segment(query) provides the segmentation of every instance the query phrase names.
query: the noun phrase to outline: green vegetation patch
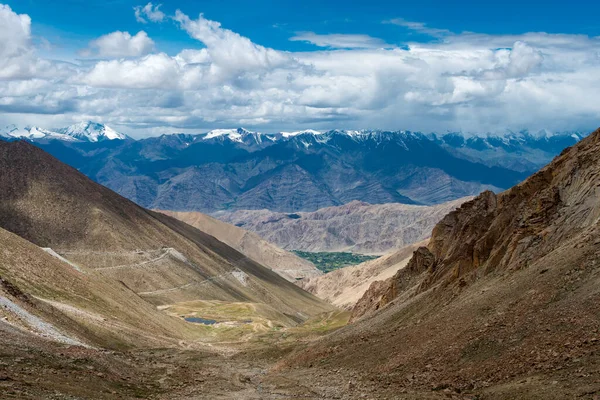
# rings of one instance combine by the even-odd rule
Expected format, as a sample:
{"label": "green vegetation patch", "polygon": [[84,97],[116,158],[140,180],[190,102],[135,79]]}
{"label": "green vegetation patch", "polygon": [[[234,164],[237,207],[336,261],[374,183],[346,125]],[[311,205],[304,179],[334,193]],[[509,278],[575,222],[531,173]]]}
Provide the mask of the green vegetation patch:
{"label": "green vegetation patch", "polygon": [[320,270],[326,273],[345,267],[355,265],[378,258],[378,256],[374,256],[364,255],[346,252],[310,252],[295,250],[293,252],[297,255],[310,261]]}

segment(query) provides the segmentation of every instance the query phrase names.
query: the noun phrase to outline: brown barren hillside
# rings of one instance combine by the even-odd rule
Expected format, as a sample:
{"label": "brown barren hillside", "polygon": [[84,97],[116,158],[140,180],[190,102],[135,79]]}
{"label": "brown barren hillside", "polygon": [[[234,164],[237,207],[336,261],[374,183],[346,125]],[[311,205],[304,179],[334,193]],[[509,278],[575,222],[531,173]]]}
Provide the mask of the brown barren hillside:
{"label": "brown barren hillside", "polygon": [[[139,297],[124,285],[95,273],[92,269],[80,266],[74,267],[21,238],[0,228],[0,300],[5,307],[0,307],[0,322],[30,332],[54,339],[62,337],[84,344],[120,348],[174,345],[179,340],[197,337],[192,326],[179,319],[170,317]],[[67,339],[57,341],[70,343]]]}
{"label": "brown barren hillside", "polygon": [[0,143],[0,226],[41,247],[48,248],[73,264],[87,269],[116,285],[124,286],[154,306],[167,308],[180,303],[200,300],[254,304],[266,304],[270,318],[284,325],[292,325],[320,312],[332,310],[330,306],[206,233],[167,216],[147,211],[88,178],[32,145],[24,142]]}
{"label": "brown barren hillside", "polygon": [[181,212],[157,210],[162,213],[178,219],[209,234],[261,264],[271,269],[291,282],[299,279],[323,275],[312,263],[278,247],[266,241],[256,234],[198,212]]}
{"label": "brown barren hillside", "polygon": [[598,130],[575,146],[566,150],[549,165],[522,183],[498,195],[486,192],[446,216],[434,229],[429,245],[418,250],[405,268],[388,280],[371,286],[354,310],[355,322],[315,345],[297,352],[281,365],[314,365],[318,360],[320,368],[341,369],[354,376],[353,371],[362,373],[353,384],[356,391],[375,380],[381,385],[381,397],[421,398],[438,394],[452,397],[502,399],[526,398],[531,399],[597,398],[600,394],[600,185],[600,134]]}

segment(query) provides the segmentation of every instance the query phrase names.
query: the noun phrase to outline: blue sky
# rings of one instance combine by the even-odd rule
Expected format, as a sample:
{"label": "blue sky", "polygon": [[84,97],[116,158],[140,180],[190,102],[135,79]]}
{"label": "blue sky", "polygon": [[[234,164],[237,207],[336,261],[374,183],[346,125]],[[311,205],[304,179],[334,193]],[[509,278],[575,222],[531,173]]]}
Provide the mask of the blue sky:
{"label": "blue sky", "polygon": [[[381,22],[395,18],[423,22],[430,26],[458,33],[465,31],[493,34],[516,34],[530,32],[569,33],[600,36],[600,24],[596,23],[600,11],[600,4],[589,1],[572,1],[566,5],[565,1],[479,1],[467,0],[452,2],[436,0],[414,1],[315,0],[295,1],[291,0],[257,1],[232,0],[226,1],[200,1],[171,1],[161,5],[161,10],[170,15],[179,9],[192,16],[202,13],[209,19],[219,21],[223,26],[251,39],[259,44],[281,50],[306,51],[319,49],[313,45],[289,40],[295,32],[312,31],[321,34],[367,34],[393,44],[400,44],[410,41],[431,41],[431,37]],[[187,47],[202,47],[199,43],[188,36],[173,24],[143,26],[136,22],[132,9],[146,3],[135,0],[20,0],[7,3],[17,12],[29,14],[36,23],[32,34],[53,39],[57,45],[71,51],[80,49],[81,43],[115,30],[134,32],[142,28],[157,42],[159,50],[174,54]]]}
{"label": "blue sky", "polygon": [[600,6],[592,2],[536,1],[422,1],[418,2],[378,1],[172,1],[151,4],[134,0],[24,0],[0,2],[0,40],[12,44],[0,50],[4,64],[0,92],[0,125],[10,123],[55,126],[89,118],[107,122],[135,136],[243,125],[260,130],[298,129],[367,128],[433,130],[498,131],[509,129],[593,129],[600,110],[593,106],[600,83],[600,25],[596,22]]}

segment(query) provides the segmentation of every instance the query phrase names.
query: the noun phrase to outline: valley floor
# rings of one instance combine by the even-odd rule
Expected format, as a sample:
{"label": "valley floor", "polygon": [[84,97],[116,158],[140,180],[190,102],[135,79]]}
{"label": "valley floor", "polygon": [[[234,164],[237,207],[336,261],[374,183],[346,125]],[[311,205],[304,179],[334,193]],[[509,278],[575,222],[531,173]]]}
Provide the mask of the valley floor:
{"label": "valley floor", "polygon": [[[326,382],[313,385],[314,379],[307,380],[302,371],[284,372],[273,372],[273,368],[279,359],[289,353],[296,345],[286,338],[287,332],[279,332],[257,338],[251,342],[221,343],[181,343],[179,348],[140,349],[118,352],[66,345],[36,337],[15,328],[6,322],[0,321],[0,396],[4,399],[46,398],[53,399],[103,399],[126,398],[177,399],[221,399],[340,398],[343,379],[333,373]],[[342,322],[347,321],[347,315],[343,315]],[[297,327],[295,335],[302,334]],[[298,344],[303,339],[294,339]],[[294,327],[289,334],[294,335]]]}
{"label": "valley floor", "polygon": [[85,399],[144,398],[160,400],[207,399],[465,399],[561,399],[566,398],[597,399],[593,392],[581,392],[581,384],[584,379],[593,387],[596,377],[578,378],[578,387],[574,389],[570,378],[575,372],[568,368],[534,376],[518,377],[501,385],[480,388],[462,392],[449,385],[441,385],[427,378],[427,374],[414,379],[415,385],[400,384],[406,379],[389,374],[331,366],[325,358],[309,366],[291,367],[282,359],[292,356],[311,342],[340,327],[347,321],[347,313],[330,313],[301,326],[280,331],[260,334],[245,342],[211,343],[180,343],[180,348],[162,348],[116,352],[61,344],[34,337],[0,321],[0,390],[3,399]]}

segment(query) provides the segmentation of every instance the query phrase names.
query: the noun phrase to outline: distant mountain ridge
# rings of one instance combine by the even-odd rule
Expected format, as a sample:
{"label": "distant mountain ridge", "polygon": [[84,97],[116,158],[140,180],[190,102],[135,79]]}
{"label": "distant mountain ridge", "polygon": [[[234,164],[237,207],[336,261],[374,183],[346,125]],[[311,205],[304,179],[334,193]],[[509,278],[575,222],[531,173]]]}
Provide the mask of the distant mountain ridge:
{"label": "distant mountain ridge", "polygon": [[145,207],[178,211],[208,212],[265,209],[281,212],[313,211],[326,207],[343,205],[355,200],[372,204],[395,203],[432,205],[478,194],[484,190],[501,191],[521,181],[545,164],[566,147],[573,145],[585,135],[578,132],[508,132],[504,135],[474,135],[458,133],[429,134],[407,131],[362,130],[358,131],[332,130],[323,132],[312,130],[267,134],[244,129],[218,129],[199,134],[172,134],[138,140],[118,140],[106,126],[103,131],[92,123],[83,123],[69,129],[55,130],[52,134],[18,135],[10,132],[3,136],[25,138],[109,188]]}
{"label": "distant mountain ridge", "polygon": [[579,131],[572,131],[553,133],[547,130],[542,130],[535,132],[530,132],[526,129],[518,132],[507,131],[504,135],[464,135],[460,133],[447,133],[443,135],[431,135],[432,139],[438,142],[451,151],[467,159],[478,162],[483,162],[489,165],[501,166],[520,171],[535,171],[552,160],[548,155],[557,155],[565,148],[573,145],[588,135]]}
{"label": "distant mountain ridge", "polygon": [[419,206],[394,203],[373,205],[356,201],[341,206],[324,208],[313,212],[279,213],[266,210],[243,210],[230,213],[215,213],[216,217],[228,223],[256,233],[268,241],[286,250],[297,250],[313,252],[348,252],[381,255],[423,240],[429,237],[432,228],[448,213],[472,198],[467,197],[434,206]]}
{"label": "distant mountain ridge", "polygon": [[0,136],[9,139],[23,139],[33,141],[38,141],[59,140],[69,142],[100,142],[106,140],[125,140],[130,139],[127,135],[120,133],[106,125],[90,121],[86,121],[63,128],[51,129],[46,129],[35,126],[27,126],[21,129],[15,125],[10,125],[0,129]]}
{"label": "distant mountain ridge", "polygon": [[[449,131],[445,133],[424,133],[416,131],[403,130],[391,131],[374,129],[352,130],[335,129],[322,131],[311,129],[287,132],[264,133],[241,128],[214,129],[204,133],[193,134],[175,133],[159,135],[158,139],[171,136],[180,138],[189,144],[198,140],[230,141],[252,145],[264,143],[265,145],[299,136],[310,137],[320,137],[322,142],[326,142],[334,135],[345,135],[358,141],[373,140],[389,140],[394,137],[403,136],[422,136],[455,148],[469,148],[481,150],[485,148],[501,148],[517,151],[520,144],[535,144],[538,148],[551,147],[563,142],[578,141],[587,135],[580,131],[563,131],[555,132],[545,129],[532,132],[526,129],[518,131],[507,130],[500,133],[466,133]],[[132,138],[102,123],[89,121],[82,122],[61,128],[44,128],[33,125],[28,125],[22,128],[12,124],[0,129],[0,137],[26,139],[30,140],[51,139],[70,141],[75,139],[84,141],[95,142],[103,140],[123,140]],[[306,145],[310,145],[310,141],[302,141]]]}
{"label": "distant mountain ridge", "polygon": [[[191,134],[175,133],[159,135],[159,137],[176,135],[207,140],[219,137],[223,139],[240,142],[246,142],[248,137],[255,138],[257,142],[263,141],[259,137],[273,142],[278,140],[305,135],[316,136],[336,134],[344,134],[351,137],[362,139],[376,136],[383,137],[391,135],[422,135],[448,143],[463,144],[469,147],[480,145],[490,146],[509,145],[514,142],[524,142],[533,140],[541,142],[563,137],[574,135],[576,140],[580,140],[587,135],[582,131],[553,131],[546,129],[531,131],[527,129],[516,131],[508,129],[504,131],[479,133],[475,132],[448,131],[444,133],[434,132],[427,133],[407,130],[397,130],[393,131],[377,129],[347,130],[342,129],[324,130],[305,129],[296,131],[264,132],[253,131],[242,127],[237,128],[215,129],[203,133]],[[63,128],[45,128],[34,125],[27,125],[22,128],[12,124],[0,129],[0,135],[7,137],[19,137],[31,139],[40,139],[42,134],[55,133],[67,134],[72,137],[90,137],[85,133],[104,132],[107,140],[122,139],[128,138],[128,136],[115,130],[107,125],[92,121],[83,121]],[[70,140],[67,137],[57,136],[56,139]],[[33,134],[25,134],[31,130]]]}

